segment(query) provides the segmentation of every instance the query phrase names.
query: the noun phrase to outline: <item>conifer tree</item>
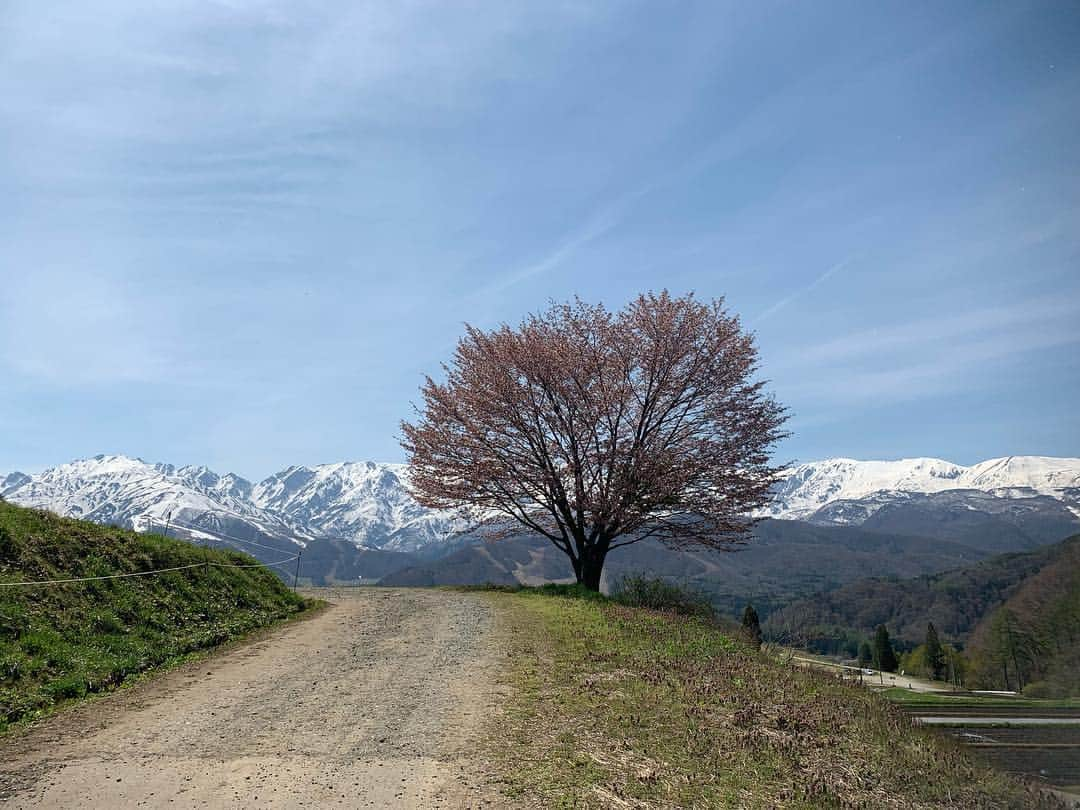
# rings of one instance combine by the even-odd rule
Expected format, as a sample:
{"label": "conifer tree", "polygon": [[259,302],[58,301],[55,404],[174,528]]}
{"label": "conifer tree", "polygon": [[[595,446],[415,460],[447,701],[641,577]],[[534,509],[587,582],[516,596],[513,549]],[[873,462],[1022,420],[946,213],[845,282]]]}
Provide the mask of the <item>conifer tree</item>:
{"label": "conifer tree", "polygon": [[760,648],[762,641],[762,632],[758,614],[751,604],[747,604],[742,617],[742,626],[743,632],[748,641],[758,648]]}
{"label": "conifer tree", "polygon": [[858,658],[858,663],[860,667],[867,667],[874,661],[873,650],[869,641],[863,640],[859,647]]}
{"label": "conifer tree", "polygon": [[898,662],[887,630],[884,625],[878,625],[875,634],[873,655],[876,668],[882,671],[894,672],[897,668]]}
{"label": "conifer tree", "polygon": [[946,664],[946,658],[945,651],[940,642],[939,636],[933,623],[928,623],[925,644],[925,661],[929,676],[937,681],[944,677]]}

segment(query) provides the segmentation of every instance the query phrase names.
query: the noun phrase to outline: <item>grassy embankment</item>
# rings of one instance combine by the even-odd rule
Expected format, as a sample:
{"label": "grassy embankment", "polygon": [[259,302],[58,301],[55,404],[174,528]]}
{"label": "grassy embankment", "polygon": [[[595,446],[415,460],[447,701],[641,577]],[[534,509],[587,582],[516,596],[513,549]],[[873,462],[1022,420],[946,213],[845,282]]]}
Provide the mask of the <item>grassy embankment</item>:
{"label": "grassy embankment", "polygon": [[[195,568],[157,575],[45,586],[0,587],[0,732],[14,723],[37,717],[64,703],[95,693],[111,690],[146,671],[171,665],[188,656],[301,612],[308,605],[265,568],[225,568],[201,565]],[[60,517],[0,502],[0,582],[99,576],[205,563],[242,565],[256,562],[249,556],[229,551],[208,550],[188,543]]]}
{"label": "grassy embankment", "polygon": [[1003,775],[975,763],[955,744],[932,731],[919,729],[882,698],[824,674],[788,668],[751,649],[707,621],[637,609],[599,599],[568,598],[523,591],[490,595],[504,610],[513,628],[516,693],[505,719],[505,738],[493,749],[512,795],[540,800],[545,806],[591,807],[1022,807],[1055,806],[1052,800]]}

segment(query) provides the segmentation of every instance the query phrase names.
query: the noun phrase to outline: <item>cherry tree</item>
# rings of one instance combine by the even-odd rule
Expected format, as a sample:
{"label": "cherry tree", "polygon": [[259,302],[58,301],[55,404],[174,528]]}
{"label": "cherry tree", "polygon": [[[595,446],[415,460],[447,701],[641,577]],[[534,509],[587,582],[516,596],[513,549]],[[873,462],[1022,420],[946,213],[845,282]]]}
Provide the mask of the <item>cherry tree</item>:
{"label": "cherry tree", "polygon": [[608,552],[652,537],[672,547],[702,546],[726,550],[748,538],[752,512],[768,502],[770,486],[783,467],[770,464],[770,450],[784,434],[785,411],[757,381],[758,355],[753,338],[719,300],[708,303],[663,292],[643,294],[616,313],[576,300],[527,317],[517,328],[504,325],[489,332],[467,325],[441,383],[427,377],[414,423],[402,422],[402,444],[409,457],[410,486],[418,502],[432,508],[460,508],[482,517],[490,532],[501,537],[523,527],[544,536],[569,557],[578,582],[597,591]]}

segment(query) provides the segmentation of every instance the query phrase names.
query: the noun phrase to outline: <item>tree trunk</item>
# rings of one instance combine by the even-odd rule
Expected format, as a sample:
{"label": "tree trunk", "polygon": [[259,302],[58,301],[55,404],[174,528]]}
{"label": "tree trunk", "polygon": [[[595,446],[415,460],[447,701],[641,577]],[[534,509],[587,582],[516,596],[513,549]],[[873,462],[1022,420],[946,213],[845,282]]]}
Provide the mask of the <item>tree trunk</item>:
{"label": "tree trunk", "polygon": [[601,577],[604,561],[606,555],[596,550],[587,550],[582,556],[575,567],[577,582],[592,591],[599,591]]}

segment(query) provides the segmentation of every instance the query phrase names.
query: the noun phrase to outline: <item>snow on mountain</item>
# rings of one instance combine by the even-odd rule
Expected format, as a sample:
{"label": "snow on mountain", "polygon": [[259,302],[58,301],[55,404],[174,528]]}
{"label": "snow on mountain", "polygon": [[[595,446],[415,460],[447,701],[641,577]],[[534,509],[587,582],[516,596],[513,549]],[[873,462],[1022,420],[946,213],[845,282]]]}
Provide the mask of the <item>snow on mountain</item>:
{"label": "snow on mountain", "polygon": [[23,476],[0,490],[5,498],[23,506],[45,509],[64,515],[105,523],[114,523],[142,530],[164,526],[167,520],[179,527],[185,524],[216,532],[229,531],[237,522],[269,535],[287,535],[293,533],[280,519],[259,509],[249,499],[252,484],[233,474],[220,476],[205,467],[176,467],[166,464],[153,464],[123,456],[101,455],[53,467],[35,476]]}
{"label": "snow on mountain", "polygon": [[[273,538],[275,548],[320,538],[336,538],[361,546],[397,551],[417,551],[437,547],[468,526],[460,517],[420,506],[408,493],[405,465],[355,462],[290,467],[254,485],[235,474],[220,475],[205,467],[152,464],[128,457],[103,455],[58,466],[31,477],[17,472],[0,479],[0,495],[13,502],[105,523],[116,523],[142,530],[162,526],[170,512],[174,526],[187,525],[190,535],[204,538],[196,530],[245,538]],[[955,491],[963,508],[986,512],[986,498],[964,498],[963,491],[985,493],[1001,504],[1007,499],[1050,497],[1080,518],[1080,458],[1014,457],[990,460],[968,467],[929,457],[891,461],[860,461],[838,457],[793,467],[776,486],[774,502],[758,516],[858,525],[872,519],[882,509],[904,503],[914,496]]]}
{"label": "snow on mountain", "polygon": [[1013,456],[985,461],[970,467],[964,482],[968,488],[990,491],[1014,489],[1031,489],[1038,493],[1054,496],[1064,490],[1080,488],[1080,459],[1027,456]]}
{"label": "snow on mountain", "polygon": [[445,539],[455,531],[466,528],[463,522],[446,513],[424,508],[413,499],[406,488],[404,465],[368,462],[341,462],[314,466],[293,466],[262,481],[253,489],[252,502],[258,506],[317,536],[347,539],[374,547],[402,551],[414,550]]}
{"label": "snow on mountain", "polygon": [[904,493],[928,494],[954,490],[977,490],[1005,497],[1026,497],[1044,495],[1070,502],[1076,499],[1076,489],[1080,487],[1080,459],[1027,456],[1015,456],[990,460],[968,467],[933,458],[918,458],[893,461],[861,461],[839,458],[803,464],[792,468],[776,486],[774,500],[761,516],[803,520],[826,506],[838,501],[866,502],[849,507],[849,522],[860,523],[879,505],[891,499],[902,498]]}
{"label": "snow on mountain", "polygon": [[16,472],[0,480],[0,495],[15,503],[103,523],[115,523],[143,531],[155,527],[160,530],[170,518],[173,526],[203,539],[222,534],[251,540],[252,533],[301,543],[314,538],[339,538],[359,545],[399,551],[416,550],[440,541],[466,525],[447,513],[426,509],[415,502],[406,490],[403,465],[347,462],[286,469],[255,485],[234,474],[219,475],[206,467],[153,464],[123,456],[102,455],[53,467],[33,477]]}
{"label": "snow on mountain", "polygon": [[7,475],[0,479],[0,498],[8,491],[13,491],[26,483],[30,482],[31,478],[27,475],[18,471],[16,471]]}

